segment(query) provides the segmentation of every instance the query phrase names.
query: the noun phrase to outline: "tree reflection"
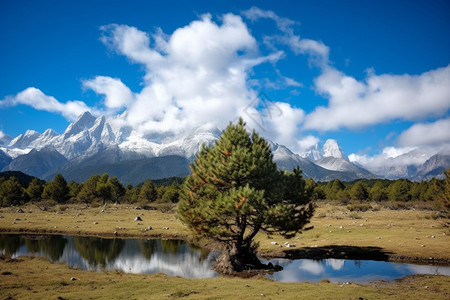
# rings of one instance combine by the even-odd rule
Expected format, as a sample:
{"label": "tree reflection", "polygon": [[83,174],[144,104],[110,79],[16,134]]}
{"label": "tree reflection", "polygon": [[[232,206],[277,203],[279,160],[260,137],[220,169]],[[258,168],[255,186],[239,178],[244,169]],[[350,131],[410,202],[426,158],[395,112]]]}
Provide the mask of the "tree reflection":
{"label": "tree reflection", "polygon": [[148,260],[150,260],[157,247],[157,240],[151,239],[147,239],[149,240],[139,240],[140,249],[143,256]]}
{"label": "tree reflection", "polygon": [[177,254],[179,250],[179,249],[184,242],[180,240],[161,240],[162,249],[163,253],[173,254]]}
{"label": "tree reflection", "polygon": [[22,237],[17,235],[9,235],[1,234],[0,237],[0,248],[3,252],[4,250],[5,255],[10,256],[16,253],[24,243]]}
{"label": "tree reflection", "polygon": [[194,250],[199,252],[200,254],[199,258],[199,262],[202,262],[208,259],[210,251],[208,249],[200,247],[195,245],[191,245],[190,247]]}
{"label": "tree reflection", "polygon": [[67,239],[61,236],[53,236],[37,239],[25,239],[25,244],[26,248],[30,253],[34,253],[41,252],[52,261],[57,261],[62,256],[65,247],[67,243]]}
{"label": "tree reflection", "polygon": [[120,254],[125,244],[125,241],[121,239],[107,239],[88,237],[74,237],[74,244],[80,255],[82,257],[88,261],[91,266],[95,266],[100,265],[103,269],[107,263],[114,261],[116,257]]}

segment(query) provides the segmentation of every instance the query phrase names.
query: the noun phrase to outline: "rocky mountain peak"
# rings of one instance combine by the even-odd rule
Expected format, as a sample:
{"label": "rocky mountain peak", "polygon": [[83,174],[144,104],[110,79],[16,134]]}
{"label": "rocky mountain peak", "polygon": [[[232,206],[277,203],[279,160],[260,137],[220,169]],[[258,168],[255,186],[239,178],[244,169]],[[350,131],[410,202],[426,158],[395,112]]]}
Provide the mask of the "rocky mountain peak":
{"label": "rocky mountain peak", "polygon": [[349,161],[348,157],[339,145],[336,140],[332,139],[328,139],[325,143],[323,147],[323,157],[328,157],[341,158],[346,160]]}
{"label": "rocky mountain peak", "polygon": [[15,138],[10,142],[9,147],[22,148],[27,148],[30,144],[41,136],[37,131],[32,130],[28,130],[23,134],[21,134]]}
{"label": "rocky mountain peak", "polygon": [[91,128],[94,124],[96,120],[96,119],[90,112],[86,111],[81,115],[77,118],[77,120],[69,125],[64,133],[64,138],[68,138],[69,137],[77,134],[86,129],[87,129]]}

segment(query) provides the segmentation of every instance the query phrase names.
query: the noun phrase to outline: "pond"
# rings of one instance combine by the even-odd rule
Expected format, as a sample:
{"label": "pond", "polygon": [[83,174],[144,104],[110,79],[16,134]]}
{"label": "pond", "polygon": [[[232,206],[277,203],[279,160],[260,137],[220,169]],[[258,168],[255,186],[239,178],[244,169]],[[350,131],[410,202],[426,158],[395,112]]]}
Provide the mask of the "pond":
{"label": "pond", "polygon": [[211,269],[216,259],[217,252],[210,252],[204,249],[190,245],[183,241],[179,240],[135,239],[110,239],[94,237],[66,236],[29,236],[0,234],[0,254],[8,255],[12,257],[27,256],[45,257],[54,263],[64,263],[73,268],[95,271],[106,271],[117,270],[129,273],[164,273],[168,275],[190,278],[206,278],[218,276],[216,272]]}
{"label": "pond", "polygon": [[[171,276],[179,276],[187,278],[210,278],[218,275],[212,268],[218,255],[216,251],[211,252],[179,240],[137,239],[107,239],[95,237],[63,236],[39,236],[0,234],[0,254],[14,257],[31,255],[48,258],[53,263],[65,263],[71,267],[93,271],[112,270],[117,270],[129,273],[164,273]],[[329,258],[321,260],[299,259],[294,260],[282,259],[262,260],[266,263],[270,262],[283,266],[282,271],[267,275],[271,279],[283,282],[299,282],[303,281],[316,282],[326,278],[332,282],[366,282],[374,280],[392,280],[403,276],[415,274],[438,274],[450,276],[450,267],[417,265],[365,260],[355,260],[333,259]]]}
{"label": "pond", "polygon": [[331,282],[367,282],[377,280],[383,280],[390,281],[404,276],[416,274],[430,274],[450,276],[450,267],[423,265],[418,265],[380,261],[339,259],[328,258],[323,260],[301,259],[294,260],[280,259],[276,259],[270,260],[273,264],[277,264],[283,267],[283,271],[266,276],[272,279],[282,282],[300,282],[304,281],[313,282],[318,282],[323,279],[327,279]]}

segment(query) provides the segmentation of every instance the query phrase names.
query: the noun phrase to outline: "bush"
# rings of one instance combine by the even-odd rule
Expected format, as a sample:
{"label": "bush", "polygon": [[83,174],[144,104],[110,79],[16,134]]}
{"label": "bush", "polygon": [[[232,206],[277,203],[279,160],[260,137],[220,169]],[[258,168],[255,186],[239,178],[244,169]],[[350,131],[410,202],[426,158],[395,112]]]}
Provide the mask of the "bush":
{"label": "bush", "polygon": [[347,209],[350,211],[359,211],[363,212],[365,211],[372,210],[372,205],[367,203],[359,203],[361,204],[356,203],[355,204],[351,204],[347,205]]}

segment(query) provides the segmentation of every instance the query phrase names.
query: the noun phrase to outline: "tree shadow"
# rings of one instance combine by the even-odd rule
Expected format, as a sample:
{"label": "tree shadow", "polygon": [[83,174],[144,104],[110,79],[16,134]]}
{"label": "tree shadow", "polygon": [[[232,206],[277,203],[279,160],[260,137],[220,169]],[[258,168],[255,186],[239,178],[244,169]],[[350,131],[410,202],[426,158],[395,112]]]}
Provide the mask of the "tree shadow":
{"label": "tree shadow", "polygon": [[365,260],[388,261],[390,256],[394,253],[386,251],[379,247],[366,247],[335,245],[327,245],[329,246],[313,247],[307,247],[295,249],[284,250],[283,253],[284,253],[283,258],[292,259],[313,259],[317,260],[330,258],[343,259]]}

